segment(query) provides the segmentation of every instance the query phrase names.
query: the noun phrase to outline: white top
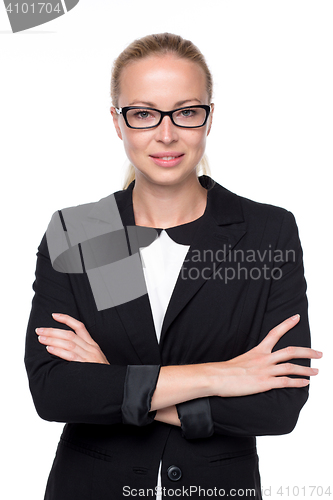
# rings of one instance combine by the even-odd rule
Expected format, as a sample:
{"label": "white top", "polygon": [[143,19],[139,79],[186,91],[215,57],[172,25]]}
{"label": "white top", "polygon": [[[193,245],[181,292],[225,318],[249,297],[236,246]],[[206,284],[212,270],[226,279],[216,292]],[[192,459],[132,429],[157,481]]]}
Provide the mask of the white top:
{"label": "white top", "polygon": [[152,311],[155,328],[158,342],[160,341],[160,337],[164,316],[179,274],[181,268],[190,245],[183,245],[175,242],[168,234],[165,230],[162,230],[159,237],[147,247],[140,248],[140,252],[149,299]]}
{"label": "white top", "polygon": [[[186,255],[191,245],[185,245],[177,243],[171,238],[165,230],[162,230],[158,238],[148,246],[140,249],[141,256],[146,284],[154,322],[156,334],[158,342],[160,341],[161,330],[166,310],[168,305],[180,271]],[[156,500],[162,500],[161,479],[161,472],[162,460],[159,467]]]}

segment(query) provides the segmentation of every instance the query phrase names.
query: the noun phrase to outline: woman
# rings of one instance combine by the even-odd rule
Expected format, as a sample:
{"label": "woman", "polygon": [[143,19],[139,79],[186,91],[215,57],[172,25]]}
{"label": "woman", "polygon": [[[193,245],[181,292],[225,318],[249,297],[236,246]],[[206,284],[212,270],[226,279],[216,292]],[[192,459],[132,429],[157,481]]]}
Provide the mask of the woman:
{"label": "woman", "polygon": [[303,275],[302,252],[293,215],[283,209],[254,202],[231,193],[206,175],[198,177],[213,116],[212,79],[202,54],[193,44],[173,34],[152,35],[133,42],[118,58],[113,67],[111,115],[132,167],[124,190],[96,202],[55,212],[39,247],[33,303],[28,326],[25,362],[38,415],[47,420],[66,422],[46,489],[45,500],[122,498],[126,496],[161,497],[181,497],[224,496],[261,498],[255,435],[286,434],[294,428],[300,411],[307,399],[309,378],[318,372],[309,366],[309,360],[322,355],[310,348],[305,279]]}

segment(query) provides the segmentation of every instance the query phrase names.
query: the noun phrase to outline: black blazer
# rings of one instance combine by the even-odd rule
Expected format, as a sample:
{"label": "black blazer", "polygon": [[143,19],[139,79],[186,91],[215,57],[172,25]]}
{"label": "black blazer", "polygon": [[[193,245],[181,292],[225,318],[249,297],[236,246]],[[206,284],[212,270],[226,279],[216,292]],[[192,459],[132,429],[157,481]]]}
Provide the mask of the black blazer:
{"label": "black blazer", "polygon": [[[231,490],[254,488],[256,492],[251,498],[261,498],[255,436],[284,434],[292,431],[308,395],[308,388],[277,389],[251,396],[224,398],[216,397],[202,398],[177,405],[182,428],[154,421],[155,412],[150,412],[150,403],[161,366],[200,363],[228,360],[256,346],[275,325],[298,312],[301,316],[300,322],[278,342],[276,349],[289,345],[310,346],[306,291],[300,242],[294,216],[284,209],[255,202],[232,193],[205,175],[198,179],[208,190],[206,211],[196,232],[166,312],[159,345],[156,337],[148,295],[114,307],[98,311],[86,273],[72,274],[57,271],[52,267],[45,234],[38,248],[34,295],[27,331],[25,362],[34,403],[41,418],[66,423],[48,481],[45,500],[99,499],[122,498],[155,489],[159,463],[163,456],[162,481],[164,496],[203,497],[198,488],[222,490],[235,498],[244,498],[244,493],[235,496]],[[35,327],[69,328],[52,319],[51,312],[66,313],[82,321],[109,361],[110,365],[64,361],[48,353],[35,334]],[[114,193],[122,222],[126,226],[135,225],[132,202],[133,181],[127,189]],[[90,224],[101,224],[102,212],[108,197],[87,206],[86,217]]]}

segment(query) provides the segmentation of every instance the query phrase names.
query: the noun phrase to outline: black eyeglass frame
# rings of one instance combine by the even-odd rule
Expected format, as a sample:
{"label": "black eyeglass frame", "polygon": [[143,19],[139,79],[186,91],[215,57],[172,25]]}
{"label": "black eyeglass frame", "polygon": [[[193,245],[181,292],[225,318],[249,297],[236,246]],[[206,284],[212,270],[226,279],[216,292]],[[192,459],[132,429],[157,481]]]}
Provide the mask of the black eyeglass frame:
{"label": "black eyeglass frame", "polygon": [[[173,124],[178,127],[183,128],[190,128],[190,129],[203,127],[207,122],[209,115],[211,111],[211,105],[196,105],[192,106],[188,106],[179,108],[169,111],[162,111],[158,109],[149,107],[139,106],[129,106],[121,108],[115,108],[118,115],[122,114],[124,118],[126,124],[128,128],[142,130],[155,128],[159,126],[165,116],[169,116]],[[160,113],[161,117],[158,123],[152,126],[146,127],[134,127],[129,124],[127,118],[127,112],[132,109],[151,110]],[[186,126],[180,125],[174,122],[172,114],[177,111],[189,109],[193,109],[194,108],[203,108],[206,112],[206,116],[203,124],[196,126]]]}

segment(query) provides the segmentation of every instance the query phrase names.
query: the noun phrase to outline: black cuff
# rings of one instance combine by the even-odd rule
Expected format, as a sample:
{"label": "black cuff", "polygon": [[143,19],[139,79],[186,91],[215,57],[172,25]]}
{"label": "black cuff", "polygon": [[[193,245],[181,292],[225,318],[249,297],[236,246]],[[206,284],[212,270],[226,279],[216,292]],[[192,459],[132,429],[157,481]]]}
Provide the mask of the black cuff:
{"label": "black cuff", "polygon": [[176,406],[181,425],[182,433],[182,437],[189,439],[193,439],[210,437],[214,432],[214,427],[211,412],[209,397],[205,398],[201,398],[188,401],[178,404]]}
{"label": "black cuff", "polygon": [[124,393],[122,407],[122,413],[123,423],[139,426],[147,425],[153,421],[157,412],[155,411],[150,412],[151,401],[158,379],[160,369],[160,365],[128,365],[126,375],[124,387]]}

